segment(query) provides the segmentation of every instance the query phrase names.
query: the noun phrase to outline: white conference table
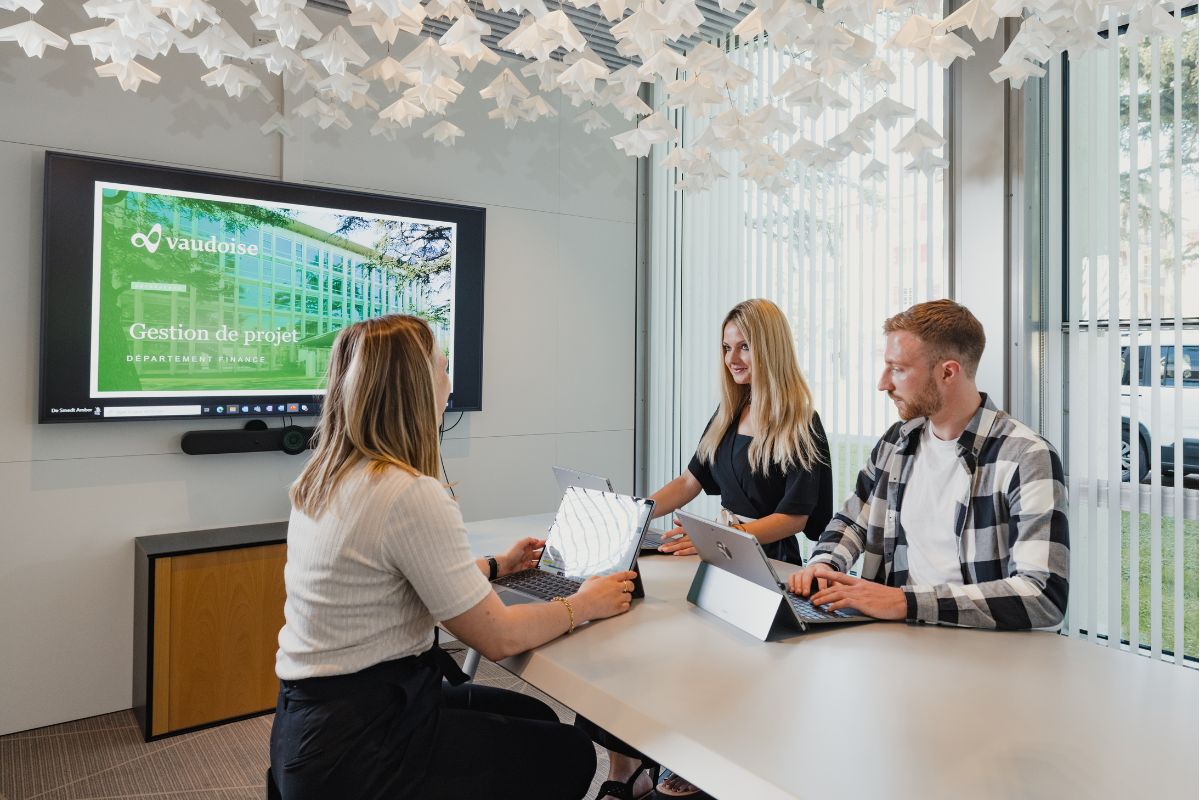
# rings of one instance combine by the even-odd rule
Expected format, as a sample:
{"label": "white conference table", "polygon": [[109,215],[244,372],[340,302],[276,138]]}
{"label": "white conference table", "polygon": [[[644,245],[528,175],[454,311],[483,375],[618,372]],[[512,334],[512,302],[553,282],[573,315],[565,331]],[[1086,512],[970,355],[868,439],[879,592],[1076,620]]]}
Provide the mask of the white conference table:
{"label": "white conference table", "polygon": [[[1110,797],[1195,798],[1200,794],[1198,771],[1200,697],[1197,672],[1047,632],[1001,632],[891,623],[843,626],[767,644],[688,604],[685,595],[698,562],[695,557],[651,556],[640,559],[646,594],[627,614],[585,626],[534,651],[502,661],[501,666],[721,798],[1053,798],[1057,800]],[[501,552],[522,536],[543,534],[553,516],[544,514],[467,523],[475,554]]]}

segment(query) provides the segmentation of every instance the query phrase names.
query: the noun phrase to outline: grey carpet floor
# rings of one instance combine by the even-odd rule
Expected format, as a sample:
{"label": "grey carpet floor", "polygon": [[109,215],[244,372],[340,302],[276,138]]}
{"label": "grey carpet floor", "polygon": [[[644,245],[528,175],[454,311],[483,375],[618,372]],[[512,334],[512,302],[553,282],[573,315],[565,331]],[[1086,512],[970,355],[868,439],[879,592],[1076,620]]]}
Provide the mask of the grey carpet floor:
{"label": "grey carpet floor", "polygon": [[[127,710],[0,737],[0,800],[113,800],[129,798],[168,798],[172,800],[255,800],[265,797],[264,781],[268,760],[268,740],[273,716],[267,715],[146,744],[131,711]],[[573,712],[489,661],[482,661],[475,678],[478,683],[533,694],[552,706],[564,722],[573,722]],[[607,757],[598,749],[598,769],[590,797],[607,773]]]}

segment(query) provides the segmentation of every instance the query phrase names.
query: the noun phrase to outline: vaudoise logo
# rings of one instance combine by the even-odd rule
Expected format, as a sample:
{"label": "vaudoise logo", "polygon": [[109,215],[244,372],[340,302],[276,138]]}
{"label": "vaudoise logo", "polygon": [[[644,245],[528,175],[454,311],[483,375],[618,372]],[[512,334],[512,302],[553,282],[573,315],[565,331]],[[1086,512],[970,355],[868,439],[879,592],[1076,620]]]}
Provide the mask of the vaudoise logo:
{"label": "vaudoise logo", "polygon": [[164,242],[169,250],[257,256],[259,252],[258,245],[229,241],[218,241],[215,235],[202,239],[197,238],[164,236],[161,223],[156,223],[147,234],[137,231],[130,239],[132,245],[154,254]]}

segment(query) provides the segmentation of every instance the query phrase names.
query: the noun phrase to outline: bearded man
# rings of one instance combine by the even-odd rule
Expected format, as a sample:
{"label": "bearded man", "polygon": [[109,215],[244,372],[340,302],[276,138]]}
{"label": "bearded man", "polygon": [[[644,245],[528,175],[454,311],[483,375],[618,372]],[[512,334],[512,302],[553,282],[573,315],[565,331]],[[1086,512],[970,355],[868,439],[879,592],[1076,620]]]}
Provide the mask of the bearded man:
{"label": "bearded man", "polygon": [[[828,609],[851,608],[880,619],[1002,629],[1048,628],[1061,624],[1068,600],[1069,554],[1067,500],[1061,459],[1049,442],[997,407],[976,387],[975,374],[986,343],[982,325],[968,309],[947,299],[916,305],[884,322],[885,367],[877,388],[893,399],[901,419],[881,437],[857,479],[855,491],[821,536],[807,567],[789,578],[789,589]],[[848,574],[861,556],[860,578]]]}

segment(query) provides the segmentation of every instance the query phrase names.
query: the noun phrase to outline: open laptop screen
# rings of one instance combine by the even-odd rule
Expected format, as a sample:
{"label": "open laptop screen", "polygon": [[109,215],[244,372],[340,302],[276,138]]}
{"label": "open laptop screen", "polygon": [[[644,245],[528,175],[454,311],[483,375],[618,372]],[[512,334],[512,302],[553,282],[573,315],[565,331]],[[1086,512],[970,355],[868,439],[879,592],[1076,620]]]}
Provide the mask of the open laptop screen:
{"label": "open laptop screen", "polygon": [[641,538],[653,510],[654,502],[640,498],[572,486],[565,491],[555,519],[549,531],[538,569],[558,575],[578,579],[630,569],[638,552]]}

